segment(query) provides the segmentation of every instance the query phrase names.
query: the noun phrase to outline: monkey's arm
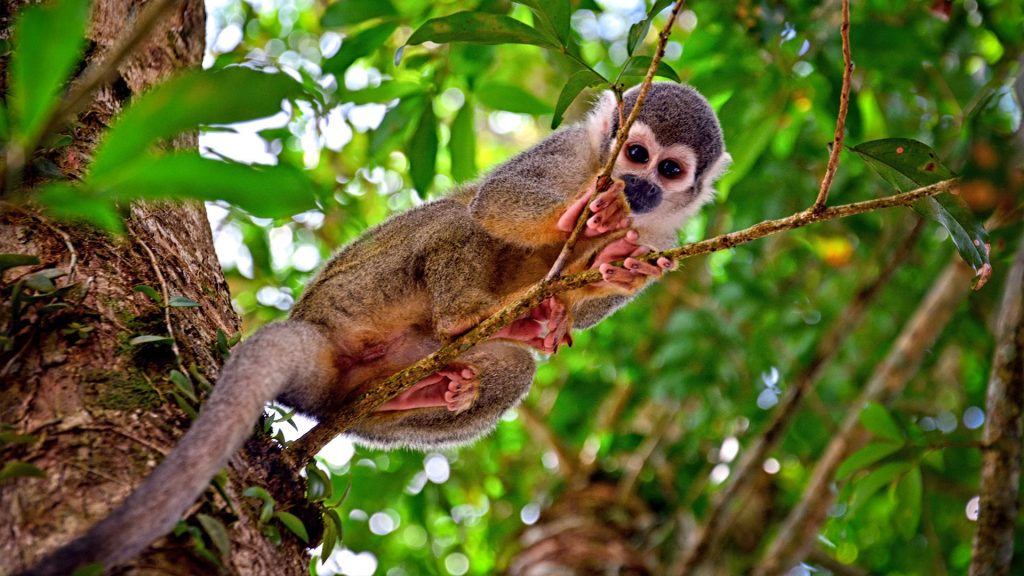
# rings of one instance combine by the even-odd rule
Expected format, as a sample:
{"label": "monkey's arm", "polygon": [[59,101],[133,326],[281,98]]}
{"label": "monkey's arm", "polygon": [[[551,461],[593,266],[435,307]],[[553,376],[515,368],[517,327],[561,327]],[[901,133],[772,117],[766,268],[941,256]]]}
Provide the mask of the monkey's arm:
{"label": "monkey's arm", "polygon": [[47,556],[35,566],[23,572],[23,576],[54,576],[70,574],[79,566],[99,562],[108,570],[135,557],[154,541],[171,530],[185,511],[207,487],[212,477],[223,468],[249,435],[264,405],[292,383],[307,388],[326,387],[335,377],[332,364],[316,360],[329,358],[331,343],[314,324],[298,321],[286,321],[266,326],[234,349],[200,415],[171,453],[117,509],[82,536]]}
{"label": "monkey's arm", "polygon": [[555,133],[532,148],[523,152],[496,168],[477,185],[476,193],[470,205],[470,213],[490,234],[514,245],[529,247],[562,244],[568,236],[567,231],[558,228],[558,222],[569,206],[585,192],[599,170],[599,154],[592,144],[585,124],[578,124]]}

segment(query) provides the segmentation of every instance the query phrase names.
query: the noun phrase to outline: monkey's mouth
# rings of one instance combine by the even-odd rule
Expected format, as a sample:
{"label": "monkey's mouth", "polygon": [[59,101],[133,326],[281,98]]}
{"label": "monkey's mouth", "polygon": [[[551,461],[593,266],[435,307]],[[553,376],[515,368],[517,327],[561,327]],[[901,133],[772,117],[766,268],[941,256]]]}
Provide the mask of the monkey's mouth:
{"label": "monkey's mouth", "polygon": [[430,381],[429,379],[420,382],[374,410],[378,412],[399,411],[420,408],[444,407],[448,405],[445,398],[445,394],[448,390],[448,382],[444,380]]}
{"label": "monkey's mouth", "polygon": [[632,212],[640,214],[651,212],[661,204],[663,196],[662,189],[644,178],[629,174],[622,176],[625,187],[625,194]]}

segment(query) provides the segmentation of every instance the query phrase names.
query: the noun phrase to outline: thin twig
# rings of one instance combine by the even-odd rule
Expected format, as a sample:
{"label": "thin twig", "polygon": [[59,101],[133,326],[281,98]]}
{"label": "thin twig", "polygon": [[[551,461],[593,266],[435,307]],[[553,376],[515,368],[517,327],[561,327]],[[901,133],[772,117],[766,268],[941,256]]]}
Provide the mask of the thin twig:
{"label": "thin twig", "polygon": [[832,487],[836,470],[848,454],[862,446],[868,440],[868,433],[859,423],[861,408],[871,402],[887,404],[902,391],[950,320],[959,303],[965,299],[970,290],[971,271],[958,256],[954,256],[891,346],[886,358],[878,365],[859,397],[849,405],[856,407],[849,412],[816,464],[804,491],[775,538],[755,567],[754,576],[773,576],[784,574],[803,559],[817,540],[817,536],[834,497]]}
{"label": "thin twig", "polygon": [[176,0],[150,0],[143,8],[134,23],[128,26],[124,36],[108,53],[93,60],[77,82],[73,84],[59,105],[49,117],[43,128],[35,138],[13,149],[10,144],[6,151],[7,161],[6,165],[0,163],[0,180],[6,179],[7,174],[13,175],[20,172],[37,145],[48,136],[61,128],[87,104],[95,90],[113,80],[118,72],[118,67],[149,35],[155,25],[170,8],[180,5]]}
{"label": "thin twig", "polygon": [[1024,234],[1022,234],[1015,260],[1007,277],[995,335],[996,343],[986,402],[986,421],[983,439],[987,448],[983,454],[978,529],[973,542],[973,557],[969,572],[972,576],[1009,575],[1013,557],[1015,528],[1019,506],[1019,484],[1021,464],[1022,416],[1024,409],[1024,287]]}
{"label": "thin twig", "polygon": [[[541,281],[525,290],[519,298],[472,329],[432,354],[390,377],[340,409],[331,419],[322,421],[305,435],[294,442],[289,449],[301,463],[307,462],[328,442],[375,409],[419,381],[445,367],[456,358],[539,305],[544,300],[556,294],[575,289],[601,280],[600,271],[591,269],[560,278],[550,282]],[[697,255],[726,249],[786,230],[802,227],[810,224],[897,206],[906,206],[924,198],[951,190],[958,184],[954,178],[911,191],[876,199],[827,208],[817,212],[804,211],[781,219],[764,221],[746,229],[664,251],[651,253],[637,259],[655,261],[662,256],[678,261]]]}
{"label": "thin twig", "polygon": [[839,112],[837,118],[836,127],[826,171],[821,183],[818,195],[812,207],[812,211],[819,211],[825,207],[832,182],[838,166],[844,139],[845,124],[849,103],[849,97],[852,69],[853,69],[849,35],[850,21],[849,0],[842,0],[842,22],[841,26],[842,48],[844,64]]}
{"label": "thin twig", "polygon": [[164,311],[165,323],[171,342],[171,348],[179,368],[183,369],[181,365],[181,357],[180,352],[175,335],[171,319],[170,310],[171,309],[170,302],[169,289],[161,270],[158,262],[153,252],[141,238],[136,237],[137,244],[141,246],[148,255],[152,266],[159,283],[160,283],[163,301],[162,306]]}
{"label": "thin twig", "polygon": [[714,552],[739,509],[732,505],[753,482],[766,456],[780,441],[807,394],[816,384],[824,369],[842,348],[843,343],[861,321],[869,307],[895,272],[908,258],[923,228],[924,220],[919,218],[910,233],[880,273],[857,293],[819,342],[814,355],[805,365],[805,369],[797,376],[768,423],[751,446],[745,450],[728,483],[716,494],[701,526],[695,531],[679,561],[673,565],[673,575],[682,575],[692,572],[704,561],[715,556]]}
{"label": "thin twig", "polygon": [[[611,175],[621,149],[628,137],[630,129],[640,112],[656,72],[657,67],[663,57],[672,28],[685,0],[677,0],[660,35],[658,45],[638,93],[637,99],[629,115],[617,130],[615,143],[603,169],[596,178],[595,195],[608,189],[611,184]],[[592,214],[588,204],[583,207],[574,227],[555,262],[544,279],[550,282],[559,276],[567,263],[573,249],[588,220]],[[616,97],[621,118],[622,100],[617,92]]]}

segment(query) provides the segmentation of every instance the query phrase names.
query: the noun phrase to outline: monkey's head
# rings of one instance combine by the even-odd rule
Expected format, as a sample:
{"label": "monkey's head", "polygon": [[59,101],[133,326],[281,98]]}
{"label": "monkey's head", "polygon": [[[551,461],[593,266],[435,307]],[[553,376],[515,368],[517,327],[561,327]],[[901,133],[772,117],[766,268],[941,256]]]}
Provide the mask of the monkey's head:
{"label": "monkey's head", "polygon": [[[686,85],[674,83],[654,83],[651,87],[616,161],[612,176],[624,181],[626,196],[638,227],[670,228],[672,233],[714,195],[713,184],[721,175],[732,159],[725,150],[722,132],[718,120],[706,99],[694,89]],[[609,91],[603,97],[590,118],[591,136],[606,158],[611,152],[620,123],[619,112],[613,95]],[[628,117],[637,102],[639,86],[627,91],[623,97],[623,117]]]}

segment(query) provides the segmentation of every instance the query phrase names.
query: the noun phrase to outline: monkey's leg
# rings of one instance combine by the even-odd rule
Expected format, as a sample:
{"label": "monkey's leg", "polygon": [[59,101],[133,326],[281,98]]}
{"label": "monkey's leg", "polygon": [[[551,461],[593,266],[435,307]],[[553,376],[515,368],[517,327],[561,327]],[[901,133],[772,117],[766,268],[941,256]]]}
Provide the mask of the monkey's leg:
{"label": "monkey's leg", "polygon": [[478,345],[460,357],[442,372],[442,377],[425,379],[413,387],[422,386],[420,394],[429,395],[435,399],[442,398],[450,391],[451,382],[444,372],[458,369],[456,376],[463,377],[465,369],[470,368],[476,371],[475,377],[460,380],[460,394],[451,398],[458,404],[459,395],[473,398],[468,407],[460,410],[452,410],[452,403],[438,401],[431,406],[415,406],[412,402],[385,405],[350,429],[348,433],[361,443],[382,448],[409,447],[428,449],[456,446],[470,442],[493,430],[502,414],[519,403],[528,391],[532,382],[535,366],[532,355],[526,347],[509,341],[489,340]]}
{"label": "monkey's leg", "polygon": [[249,435],[265,403],[286,389],[312,390],[313,394],[299,394],[300,398],[312,398],[329,387],[336,377],[331,343],[317,326],[303,321],[286,321],[266,326],[234,348],[199,416],[171,453],[117,509],[82,536],[54,552],[23,574],[36,576],[65,575],[82,565],[98,562],[108,569],[133,558],[158,538],[169,532],[187,509],[205,489],[214,475],[223,468]]}

